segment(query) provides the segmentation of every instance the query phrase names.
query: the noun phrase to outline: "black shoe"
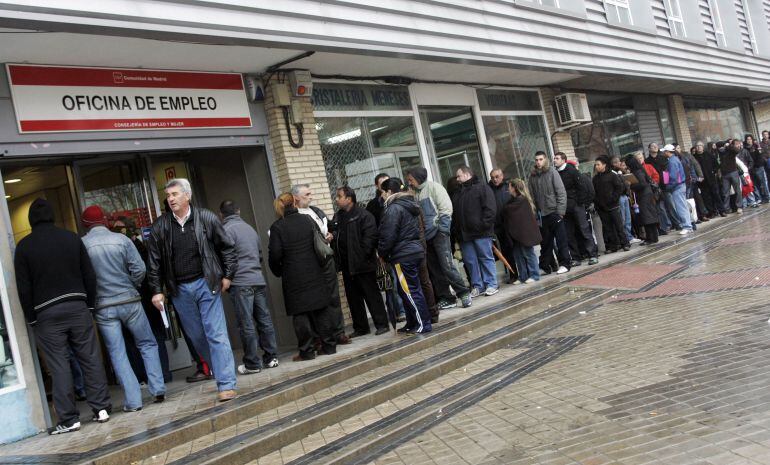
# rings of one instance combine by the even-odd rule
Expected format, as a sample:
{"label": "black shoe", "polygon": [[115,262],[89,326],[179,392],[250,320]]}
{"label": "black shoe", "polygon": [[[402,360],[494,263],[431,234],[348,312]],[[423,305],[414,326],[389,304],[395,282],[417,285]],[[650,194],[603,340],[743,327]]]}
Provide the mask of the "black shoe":
{"label": "black shoe", "polygon": [[724,212],[720,212],[719,215],[721,217],[727,217],[727,214]]}
{"label": "black shoe", "polygon": [[186,377],[186,382],[188,383],[192,383],[209,380],[213,379],[213,376],[209,375],[207,375],[201,371],[196,371],[193,375]]}
{"label": "black shoe", "polygon": [[405,326],[398,329],[397,330],[398,333],[406,334],[410,334],[414,333],[415,330],[406,326]]}
{"label": "black shoe", "polygon": [[78,401],[83,401],[87,400],[86,395],[83,393],[75,393],[75,400]]}
{"label": "black shoe", "polygon": [[49,435],[55,435],[77,431],[80,429],[81,425],[80,421],[74,421],[68,425],[62,424],[58,424],[53,427],[48,429],[47,431]]}
{"label": "black shoe", "polygon": [[349,335],[347,336],[350,338],[352,338],[364,336],[370,334],[370,332],[369,331],[365,332],[355,331]]}
{"label": "black shoe", "polygon": [[405,316],[401,315],[400,315],[396,317],[396,322],[405,322],[406,320]]}
{"label": "black shoe", "polygon": [[581,261],[577,260],[572,260],[570,266],[573,267],[577,267],[581,265],[582,263]]}
{"label": "black shoe", "polygon": [[165,401],[165,394],[158,394],[160,395],[156,395],[153,402],[156,403],[161,403]]}
{"label": "black shoe", "polygon": [[123,406],[123,412],[129,413],[141,411],[142,409],[142,407],[131,408]]}
{"label": "black shoe", "polygon": [[629,245],[625,245],[622,247],[623,251],[629,251],[631,250],[631,246]]}
{"label": "black shoe", "polygon": [[595,265],[599,263],[599,261],[597,257],[593,257],[589,259],[588,264],[591,265]]}
{"label": "black shoe", "polygon": [[439,317],[437,316],[432,316],[431,319],[431,323],[433,324],[437,324],[439,321]]}
{"label": "black shoe", "polygon": [[375,334],[377,336],[390,332],[388,327],[383,327],[385,328],[380,328],[376,329]]}

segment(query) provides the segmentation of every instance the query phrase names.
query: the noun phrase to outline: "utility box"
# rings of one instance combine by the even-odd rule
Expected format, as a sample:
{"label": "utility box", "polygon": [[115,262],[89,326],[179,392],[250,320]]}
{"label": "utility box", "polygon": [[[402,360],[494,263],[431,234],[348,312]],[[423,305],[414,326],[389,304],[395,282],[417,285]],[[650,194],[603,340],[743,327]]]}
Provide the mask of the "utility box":
{"label": "utility box", "polygon": [[287,107],[291,105],[291,101],[290,94],[287,88],[284,84],[276,83],[272,85],[274,104],[276,106],[283,107]]}
{"label": "utility box", "polygon": [[313,88],[311,72],[307,70],[297,70],[289,72],[289,81],[292,92],[295,97],[311,97]]}

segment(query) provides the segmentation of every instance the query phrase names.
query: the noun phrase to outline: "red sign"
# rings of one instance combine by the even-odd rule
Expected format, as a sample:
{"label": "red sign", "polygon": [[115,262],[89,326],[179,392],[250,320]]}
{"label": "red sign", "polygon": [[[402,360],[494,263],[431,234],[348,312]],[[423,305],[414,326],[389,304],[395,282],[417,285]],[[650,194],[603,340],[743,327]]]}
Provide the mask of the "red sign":
{"label": "red sign", "polygon": [[103,131],[210,128],[251,127],[250,113],[240,74],[105,68],[61,67],[30,65],[7,65],[12,97],[20,132]]}

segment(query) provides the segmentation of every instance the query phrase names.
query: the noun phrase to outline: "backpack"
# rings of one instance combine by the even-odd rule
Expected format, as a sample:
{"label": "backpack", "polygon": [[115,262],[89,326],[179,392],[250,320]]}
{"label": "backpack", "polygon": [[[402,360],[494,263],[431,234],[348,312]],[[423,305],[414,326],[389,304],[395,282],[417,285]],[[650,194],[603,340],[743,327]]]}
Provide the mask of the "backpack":
{"label": "backpack", "polygon": [[589,174],[580,172],[578,172],[577,180],[576,187],[577,185],[576,194],[576,200],[579,205],[587,206],[593,203],[595,197],[595,193],[592,179]]}

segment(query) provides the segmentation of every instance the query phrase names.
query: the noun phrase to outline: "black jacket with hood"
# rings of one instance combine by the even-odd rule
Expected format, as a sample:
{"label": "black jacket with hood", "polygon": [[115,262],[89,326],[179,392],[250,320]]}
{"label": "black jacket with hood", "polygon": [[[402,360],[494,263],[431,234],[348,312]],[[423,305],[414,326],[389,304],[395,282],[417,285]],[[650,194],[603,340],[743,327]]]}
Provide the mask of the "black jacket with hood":
{"label": "black jacket with hood", "polygon": [[[201,259],[203,276],[212,292],[219,292],[223,277],[232,280],[237,270],[237,257],[234,243],[225,231],[222,224],[217,216],[209,210],[191,206],[193,219],[193,225]],[[162,293],[164,284],[173,297],[177,295],[177,282],[174,275],[172,233],[172,222],[176,221],[172,212],[167,212],[159,217],[153,224],[148,247],[148,257],[147,276],[149,285],[154,294]]]}
{"label": "black jacket with hood", "polygon": [[425,251],[422,245],[421,238],[420,218],[421,210],[413,195],[406,193],[396,193],[388,198],[385,203],[385,207],[379,229],[379,238],[377,248],[379,256],[389,263],[408,262],[421,262],[424,257]]}
{"label": "black jacket with hood", "polygon": [[21,304],[27,321],[34,324],[37,319],[37,314],[61,302],[77,300],[84,300],[89,309],[93,309],[96,295],[96,276],[86,249],[81,240],[75,233],[54,226],[54,212],[47,200],[38,198],[31,204],[28,216],[32,232],[21,240],[16,249],[14,260],[17,287]]}
{"label": "black jacket with hood", "polygon": [[335,252],[336,269],[345,271],[352,275],[376,271],[377,266],[376,249],[378,238],[378,232],[375,217],[368,211],[355,204],[349,212],[340,209],[334,216],[330,229],[333,233],[334,239],[331,244]]}

